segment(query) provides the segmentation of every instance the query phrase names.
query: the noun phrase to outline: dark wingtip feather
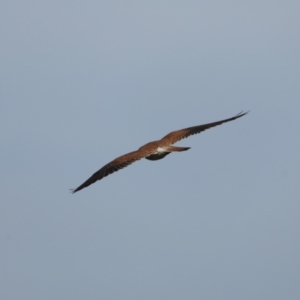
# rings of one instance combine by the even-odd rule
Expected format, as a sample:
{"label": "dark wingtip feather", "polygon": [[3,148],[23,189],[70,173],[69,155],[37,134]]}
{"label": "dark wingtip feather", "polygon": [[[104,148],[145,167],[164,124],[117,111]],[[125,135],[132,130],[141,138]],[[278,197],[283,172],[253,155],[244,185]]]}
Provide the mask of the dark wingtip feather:
{"label": "dark wingtip feather", "polygon": [[243,111],[239,112],[236,116],[236,117],[240,117],[245,115],[249,113],[250,111],[251,110],[245,112]]}

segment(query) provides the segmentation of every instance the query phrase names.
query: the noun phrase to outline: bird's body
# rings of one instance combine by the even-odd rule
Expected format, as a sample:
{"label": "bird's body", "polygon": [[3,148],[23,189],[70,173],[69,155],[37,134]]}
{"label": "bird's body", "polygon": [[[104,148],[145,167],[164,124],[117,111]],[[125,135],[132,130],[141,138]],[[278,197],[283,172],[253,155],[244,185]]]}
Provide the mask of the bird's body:
{"label": "bird's body", "polygon": [[156,141],[150,142],[142,146],[137,150],[126,154],[119,157],[107,164],[95,173],[81,185],[72,191],[74,193],[105,177],[114,172],[127,166],[140,159],[145,158],[149,160],[159,160],[163,158],[172,152],[179,152],[188,150],[191,147],[181,147],[173,146],[173,144],[182,139],[186,138],[191,135],[199,133],[205,130],[222,124],[226,122],[232,121],[245,115],[246,113],[241,112],[234,117],[211,123],[190,127],[172,132],[168,134],[161,139]]}
{"label": "bird's body", "polygon": [[180,151],[184,151],[190,149],[189,147],[178,147],[172,146],[167,143],[163,143],[160,141],[154,141],[149,143],[148,143],[139,148],[139,151],[144,153],[145,154],[145,158],[149,160],[158,160],[164,158],[164,157],[172,152]]}

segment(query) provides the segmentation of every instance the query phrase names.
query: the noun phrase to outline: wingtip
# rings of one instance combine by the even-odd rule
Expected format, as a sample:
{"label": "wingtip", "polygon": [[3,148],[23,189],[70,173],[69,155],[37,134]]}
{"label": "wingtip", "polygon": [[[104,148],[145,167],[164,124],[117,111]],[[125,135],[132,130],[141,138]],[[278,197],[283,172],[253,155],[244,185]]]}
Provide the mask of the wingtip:
{"label": "wingtip", "polygon": [[249,110],[245,112],[243,111],[239,112],[236,116],[236,117],[240,117],[245,115],[249,113],[251,111]]}
{"label": "wingtip", "polygon": [[73,194],[77,192],[77,190],[75,189],[69,189],[71,191],[69,192]]}

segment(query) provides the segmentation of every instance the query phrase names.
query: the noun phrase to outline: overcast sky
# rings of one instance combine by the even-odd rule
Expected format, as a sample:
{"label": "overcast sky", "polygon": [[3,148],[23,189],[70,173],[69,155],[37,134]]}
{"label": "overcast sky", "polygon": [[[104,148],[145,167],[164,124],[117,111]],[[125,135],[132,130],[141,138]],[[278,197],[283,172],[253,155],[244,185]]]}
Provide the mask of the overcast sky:
{"label": "overcast sky", "polygon": [[[300,299],[300,158],[299,114],[300,110],[300,1],[271,1],[12,1],[3,0],[0,5],[0,128],[1,162],[0,255],[0,298],[7,300],[60,300],[73,299],[171,300],[194,299],[231,300]],[[189,151],[172,154],[157,162],[142,160],[72,195],[68,189],[75,188],[101,167],[118,156],[131,151],[174,130],[231,117],[241,111],[252,110],[247,116],[180,141],[178,145],[192,147]]]}

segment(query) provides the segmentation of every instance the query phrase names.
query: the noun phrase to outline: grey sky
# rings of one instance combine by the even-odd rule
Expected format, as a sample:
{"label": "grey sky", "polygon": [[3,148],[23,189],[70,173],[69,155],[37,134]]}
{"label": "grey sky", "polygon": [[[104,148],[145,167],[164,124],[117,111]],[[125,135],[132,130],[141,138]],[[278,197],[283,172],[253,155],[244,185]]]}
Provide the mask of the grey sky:
{"label": "grey sky", "polygon": [[[300,299],[300,220],[299,216],[300,140],[299,136],[300,52],[300,1],[112,1],[2,1],[0,12],[0,128],[1,150],[0,268],[0,298],[8,300],[97,299],[220,299],[225,300]],[[251,110],[250,115],[181,141],[178,145],[193,147],[190,151],[170,155],[158,162],[142,160],[73,195],[67,189],[76,187],[107,162],[152,140],[159,139],[170,131],[233,116],[242,110]]]}

